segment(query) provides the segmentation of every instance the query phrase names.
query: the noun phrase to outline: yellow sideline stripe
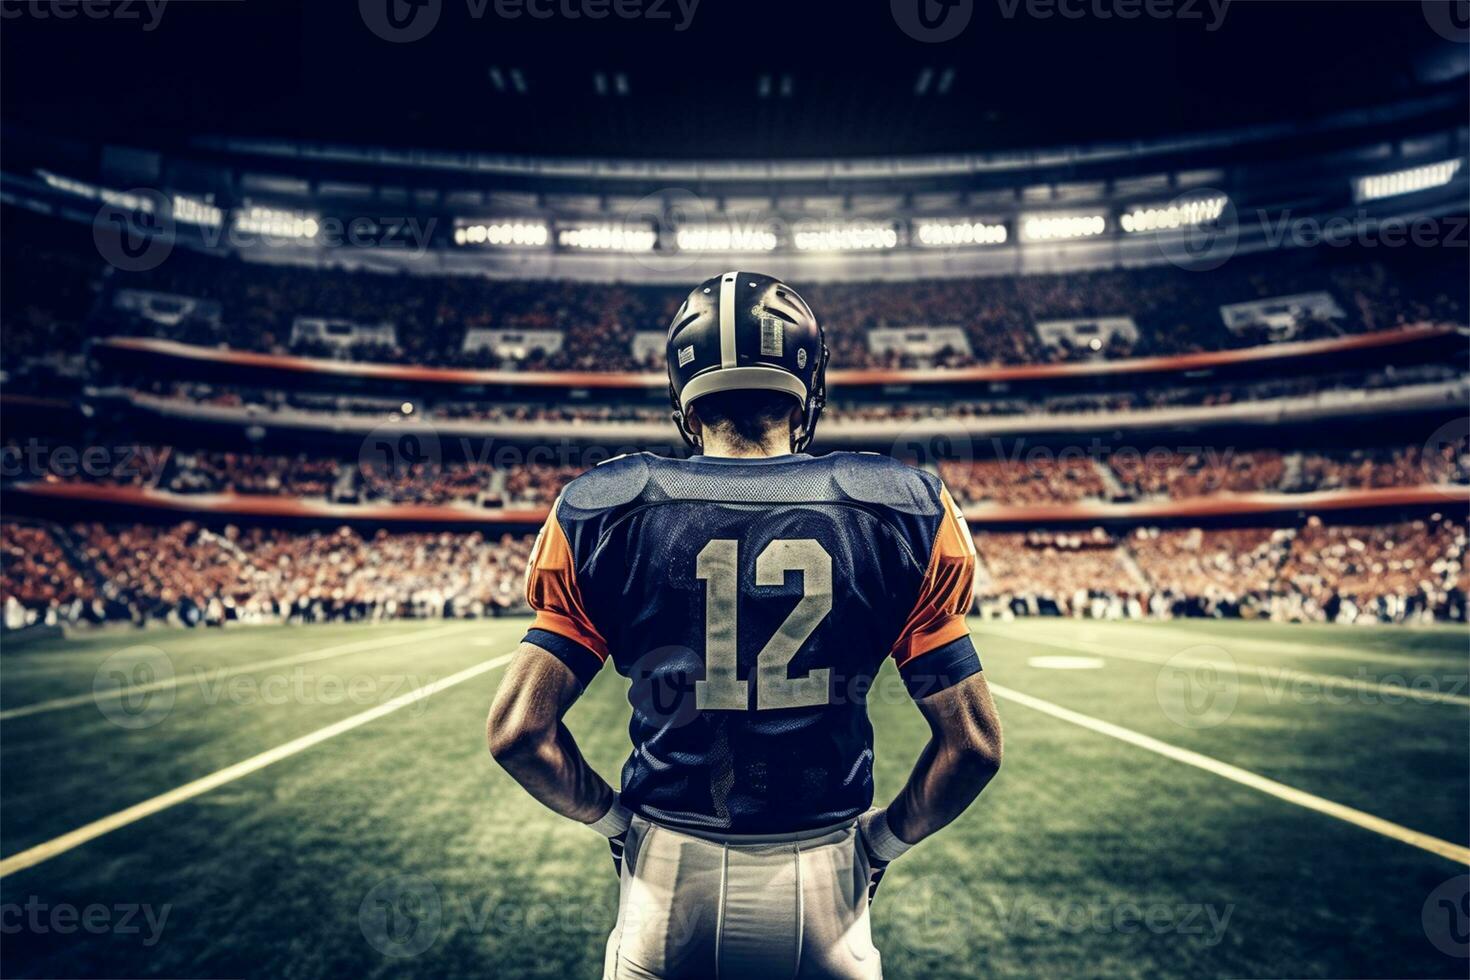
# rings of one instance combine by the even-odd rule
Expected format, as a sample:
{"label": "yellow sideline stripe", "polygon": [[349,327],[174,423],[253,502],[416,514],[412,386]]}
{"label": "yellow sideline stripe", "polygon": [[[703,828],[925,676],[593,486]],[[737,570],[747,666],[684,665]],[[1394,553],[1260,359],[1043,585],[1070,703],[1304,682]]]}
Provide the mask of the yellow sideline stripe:
{"label": "yellow sideline stripe", "polygon": [[369,709],[90,823],[43,843],[0,860],[0,878],[34,866],[107,834],[241,778],[337,736],[369,723],[449,688],[508,663],[515,655],[506,654],[475,665]]}
{"label": "yellow sideline stripe", "polygon": [[[1074,652],[1082,650],[1102,656],[1160,665],[1171,665],[1177,668],[1209,666],[1224,673],[1249,677],[1254,675],[1269,695],[1270,687],[1265,682],[1265,678],[1312,683],[1331,689],[1347,689],[1418,702],[1470,706],[1470,696],[1447,691],[1423,690],[1404,685],[1281,667],[1226,661],[1202,657],[1180,658],[1178,654],[1152,653],[1082,640],[1028,638],[1024,633],[1005,633],[977,628],[973,632],[1018,642],[1050,647]],[[1204,643],[1197,646],[1215,646],[1225,649],[1219,643]]]}
{"label": "yellow sideline stripe", "polygon": [[1448,859],[1462,865],[1470,865],[1470,849],[1402,826],[1359,810],[1325,799],[1205,755],[1160,741],[1151,737],[1003,686],[991,683],[990,688],[997,697],[1012,701],[1059,719],[1205,771],[1280,799]]}
{"label": "yellow sideline stripe", "polygon": [[[367,640],[354,641],[267,660],[220,668],[206,673],[197,673],[193,679],[203,686],[220,680],[282,666],[298,665],[349,654],[386,648],[468,631],[463,623],[426,630],[420,630]],[[110,700],[179,687],[191,679],[176,677],[99,692],[91,692],[41,701],[0,711],[0,721],[23,717]]]}

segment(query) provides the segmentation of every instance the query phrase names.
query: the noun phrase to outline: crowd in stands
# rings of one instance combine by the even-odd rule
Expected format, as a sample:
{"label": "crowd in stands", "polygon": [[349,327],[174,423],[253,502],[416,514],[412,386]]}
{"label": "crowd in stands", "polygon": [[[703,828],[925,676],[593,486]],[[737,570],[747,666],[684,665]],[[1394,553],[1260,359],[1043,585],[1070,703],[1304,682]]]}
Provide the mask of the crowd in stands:
{"label": "crowd in stands", "polygon": [[10,622],[9,609],[18,607],[39,615],[68,615],[95,595],[90,582],[77,570],[70,557],[44,527],[26,525],[0,521],[0,585],[7,611],[7,625],[18,625]]}
{"label": "crowd in stands", "polygon": [[[159,620],[186,625],[265,621],[310,621],[495,615],[523,609],[522,582],[533,536],[456,531],[416,532],[208,528],[189,522],[171,525],[77,523],[68,528],[0,522],[5,622],[11,628],[37,622],[68,624]],[[1323,523],[1318,517],[1288,528],[1138,529],[1116,535],[1100,528],[1082,531],[978,532],[976,600],[979,611],[991,615],[1053,615],[1096,618],[1239,617],[1294,621],[1383,622],[1466,619],[1466,523],[1437,515],[1369,526]]]}
{"label": "crowd in stands", "polygon": [[488,536],[461,532],[379,532],[365,535],[345,526],[330,532],[228,527],[214,531],[189,522],[168,526],[80,523],[66,527],[0,523],[0,545],[3,549],[3,600],[6,626],[163,621],[181,625],[219,625],[229,622],[346,620],[500,615],[524,607],[521,582],[533,539],[529,534]]}
{"label": "crowd in stands", "polygon": [[167,488],[177,493],[229,493],[326,497],[337,480],[338,465],[335,460],[299,454],[288,456],[227,452],[193,452],[176,454]]}
{"label": "crowd in stands", "polygon": [[1370,526],[1329,524],[1314,516],[1297,528],[1170,529],[1140,528],[1116,538],[1099,528],[1089,532],[977,533],[976,540],[982,568],[976,594],[983,610],[995,615],[1055,615],[1098,618],[1186,617],[1237,617],[1310,622],[1414,622],[1442,619],[1465,621],[1470,575],[1466,566],[1467,527],[1464,521],[1438,515]]}
{"label": "crowd in stands", "polygon": [[[904,401],[858,401],[843,397],[840,388],[822,416],[824,433],[855,423],[910,423],[923,420],[967,421],[983,432],[985,420],[997,417],[1038,416],[1130,412],[1186,407],[1211,407],[1250,402],[1271,402],[1290,398],[1340,396],[1396,387],[1457,381],[1464,376],[1452,364],[1428,364],[1374,371],[1352,371],[1326,375],[1184,386],[1144,387],[1123,391],[1025,396],[958,397],[950,400]],[[204,406],[241,409],[241,421],[263,419],[265,413],[311,413],[362,423],[400,422],[411,417],[432,424],[470,422],[497,424],[535,423],[551,427],[625,423],[664,426],[673,437],[667,404],[626,401],[575,404],[521,401],[424,401],[198,383],[129,378],[123,390],[142,405],[151,397],[162,398],[184,410]]]}
{"label": "crowd in stands", "polygon": [[1291,530],[1266,528],[1190,529],[1138,528],[1123,541],[1145,579],[1153,585],[1155,591],[1149,598],[1154,611],[1177,615],[1239,615],[1249,610],[1251,603],[1269,603],[1280,569],[1293,537]]}
{"label": "crowd in stands", "polygon": [[[641,362],[633,356],[633,338],[638,331],[664,331],[684,294],[680,287],[547,281],[507,281],[468,276],[424,276],[253,263],[174,249],[158,268],[132,273],[104,266],[85,230],[6,208],[5,223],[7,312],[1,324],[4,362],[55,352],[77,352],[87,336],[142,334],[235,349],[414,364],[599,371],[662,368],[658,355]],[[1227,349],[1280,338],[1281,329],[1226,329],[1218,308],[1225,304],[1311,291],[1328,291],[1345,314],[1338,319],[1304,319],[1285,333],[1302,338],[1384,329],[1413,322],[1466,322],[1463,271],[1453,249],[1396,250],[1302,249],[1239,257],[1207,275],[1170,267],[1008,277],[798,285],[825,325],[836,367],[919,367],[1026,363]],[[866,341],[868,329],[918,325],[960,327],[971,351],[949,350],[932,357],[874,353]],[[1034,326],[1050,318],[1132,316],[1139,330],[1137,342],[1116,340],[1100,348],[1045,343]],[[109,299],[120,287],[167,292],[217,303],[222,315],[163,323],[113,309]],[[318,340],[292,344],[292,323],[298,315],[394,325],[395,343],[361,343],[345,348]],[[501,357],[487,348],[465,349],[467,329],[559,330],[563,342],[555,352],[532,349]]]}
{"label": "crowd in stands", "polygon": [[1124,487],[1131,495],[1140,497],[1163,496],[1188,498],[1220,493],[1256,492],[1279,489],[1286,474],[1288,457],[1278,450],[1253,450],[1237,451],[1225,446],[1221,449],[1208,448],[1186,452],[1153,450],[1146,452],[1120,451],[1109,456],[1108,463]]}
{"label": "crowd in stands", "polygon": [[1434,445],[1321,451],[1302,454],[1301,483],[1319,490],[1403,486],[1418,483],[1459,484],[1470,483],[1470,437],[1462,435],[1458,440],[1447,439]]}
{"label": "crowd in stands", "polygon": [[981,566],[977,573],[977,594],[983,598],[1008,600],[1012,611],[1026,616],[1053,612],[1080,616],[1092,611],[1092,602],[1124,602],[1146,591],[1146,585],[1126,563],[1111,537],[1099,528],[1088,532],[983,532],[975,535]]}
{"label": "crowd in stands", "polygon": [[1069,502],[1088,498],[1097,499],[1106,496],[1107,490],[1092,459],[1080,454],[1054,454],[1049,451],[1043,456],[966,462],[941,462],[938,467],[940,475],[956,499],[965,503],[1039,504]]}
{"label": "crowd in stands", "polygon": [[1299,603],[1303,617],[1335,621],[1343,618],[1398,621],[1423,610],[1436,608],[1452,589],[1458,592],[1463,606],[1466,575],[1464,561],[1466,526],[1445,521],[1422,520],[1387,526],[1329,526],[1314,518],[1296,535],[1278,580],[1289,602]]}
{"label": "crowd in stands", "polygon": [[[1028,505],[1159,498],[1185,499],[1217,495],[1270,492],[1288,493],[1427,485],[1470,486],[1470,435],[1434,444],[1311,450],[1241,449],[1226,445],[1180,448],[1094,444],[1057,447],[1016,443],[995,445],[996,458],[938,461],[937,471],[960,504]],[[548,505],[566,483],[608,454],[591,450],[564,455],[502,450],[485,459],[439,459],[436,453],[410,460],[364,452],[355,460],[321,454],[194,450],[148,444],[98,445],[95,458],[86,450],[7,441],[1,449],[5,480],[76,481],[157,488],[179,494],[224,493],[328,499],[340,502],[519,507]]]}

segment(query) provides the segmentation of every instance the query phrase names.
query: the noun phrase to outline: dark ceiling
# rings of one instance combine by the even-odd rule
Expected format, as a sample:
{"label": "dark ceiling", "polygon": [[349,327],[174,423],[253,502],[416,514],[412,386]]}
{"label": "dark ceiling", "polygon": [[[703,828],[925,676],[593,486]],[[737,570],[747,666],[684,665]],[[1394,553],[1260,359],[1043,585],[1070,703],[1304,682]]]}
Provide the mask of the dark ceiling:
{"label": "dark ceiling", "polygon": [[[1209,0],[949,0],[951,18],[971,9],[969,25],[949,42],[921,43],[898,26],[920,9],[937,20],[940,0],[836,1],[699,0],[690,19],[676,0],[371,0],[274,4],[257,0],[178,0],[159,7],[114,3],[115,19],[57,18],[58,5],[3,2],[0,70],[5,120],[78,136],[165,146],[199,135],[250,135],[396,146],[592,156],[755,158],[991,150],[1146,137],[1265,120],[1287,120],[1390,99],[1432,82],[1462,84],[1467,45],[1453,42],[1455,22],[1416,2],[1291,2],[1236,0],[1223,11]],[[412,32],[434,24],[423,39],[396,44],[374,33]],[[664,15],[625,18],[617,10]],[[553,17],[530,17],[527,4]]]}

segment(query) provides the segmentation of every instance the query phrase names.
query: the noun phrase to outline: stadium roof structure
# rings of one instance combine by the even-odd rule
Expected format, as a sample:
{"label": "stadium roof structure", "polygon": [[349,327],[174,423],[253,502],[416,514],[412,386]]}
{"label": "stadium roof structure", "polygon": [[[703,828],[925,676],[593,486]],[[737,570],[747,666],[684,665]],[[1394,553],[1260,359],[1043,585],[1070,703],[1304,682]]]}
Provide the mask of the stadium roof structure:
{"label": "stadium roof structure", "polygon": [[[749,0],[364,0],[355,4],[176,3],[104,18],[49,13],[49,5],[7,4],[0,68],[5,119],[60,133],[177,149],[204,135],[454,151],[611,158],[753,160],[1011,151],[1022,148],[1158,138],[1186,131],[1302,121],[1464,78],[1467,54],[1450,0],[1338,4],[1188,0],[913,0],[856,4],[796,4]],[[939,8],[941,30],[914,20]]]}

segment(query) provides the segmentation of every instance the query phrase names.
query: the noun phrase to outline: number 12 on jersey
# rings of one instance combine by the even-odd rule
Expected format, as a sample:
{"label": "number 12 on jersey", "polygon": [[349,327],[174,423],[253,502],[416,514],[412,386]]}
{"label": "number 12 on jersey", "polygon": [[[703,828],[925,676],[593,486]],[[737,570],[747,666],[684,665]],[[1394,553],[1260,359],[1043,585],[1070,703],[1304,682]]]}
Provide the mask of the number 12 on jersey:
{"label": "number 12 on jersey", "polygon": [[[829,668],[814,669],[799,677],[789,677],[789,664],[833,606],[832,558],[817,540],[807,539],[773,539],[756,559],[756,586],[783,586],[787,571],[801,571],[804,591],[799,602],[758,654],[753,674],[756,684],[754,709],[763,710],[819,706],[829,702]],[[705,678],[695,683],[696,707],[703,710],[747,710],[751,707],[750,680],[738,678],[737,610],[739,585],[739,542],[734,539],[713,539],[697,555],[696,577],[706,583]]]}

